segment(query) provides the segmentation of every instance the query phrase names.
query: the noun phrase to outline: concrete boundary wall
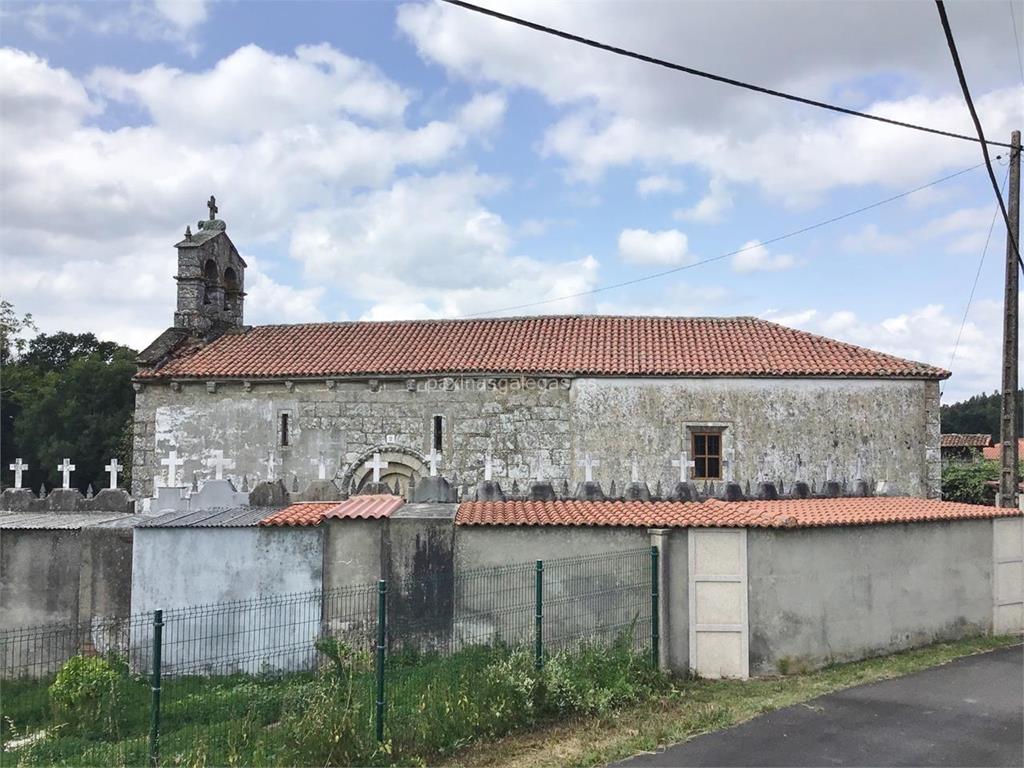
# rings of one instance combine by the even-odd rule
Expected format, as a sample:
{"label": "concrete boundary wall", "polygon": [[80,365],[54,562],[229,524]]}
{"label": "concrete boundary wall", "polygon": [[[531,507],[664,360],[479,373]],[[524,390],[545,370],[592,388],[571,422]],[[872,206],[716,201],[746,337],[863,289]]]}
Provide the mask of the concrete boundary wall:
{"label": "concrete boundary wall", "polygon": [[965,520],[961,521],[787,530],[749,529],[748,538],[750,664],[751,674],[770,674],[819,667],[831,661],[855,660],[929,643],[992,631],[993,609],[993,520]]}

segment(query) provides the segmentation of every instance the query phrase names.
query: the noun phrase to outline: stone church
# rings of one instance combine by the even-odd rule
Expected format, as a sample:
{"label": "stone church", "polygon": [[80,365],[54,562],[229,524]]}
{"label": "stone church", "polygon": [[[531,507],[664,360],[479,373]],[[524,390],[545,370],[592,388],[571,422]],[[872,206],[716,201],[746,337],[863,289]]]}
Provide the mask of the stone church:
{"label": "stone church", "polygon": [[402,491],[435,468],[464,490],[490,475],[507,489],[546,480],[557,488],[591,478],[608,490],[634,480],[671,487],[682,478],[712,489],[728,480],[743,485],[765,480],[783,485],[867,482],[874,492],[937,498],[940,488],[939,382],[947,371],[749,317],[536,316],[483,319],[245,326],[245,265],[210,199],[210,217],[178,242],[177,307],[172,325],[140,354],[136,385],[133,492],[149,495],[156,485],[182,485],[222,473],[239,483],[281,478],[289,488],[321,478],[333,479],[343,493],[357,493],[376,474]]}

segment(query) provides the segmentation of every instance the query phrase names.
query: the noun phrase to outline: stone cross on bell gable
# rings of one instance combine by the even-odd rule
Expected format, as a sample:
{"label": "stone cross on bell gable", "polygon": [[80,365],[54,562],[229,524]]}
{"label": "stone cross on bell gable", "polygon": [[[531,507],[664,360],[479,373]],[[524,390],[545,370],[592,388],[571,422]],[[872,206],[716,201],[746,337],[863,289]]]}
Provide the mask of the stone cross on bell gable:
{"label": "stone cross on bell gable", "polygon": [[317,458],[310,459],[311,463],[316,464],[318,473],[318,480],[326,480],[327,471],[323,453],[321,452]]}
{"label": "stone cross on bell gable", "polygon": [[117,489],[118,474],[123,468],[116,458],[112,458],[109,464],[107,464],[104,468],[109,474],[109,489]]}
{"label": "stone cross on bell gable", "polygon": [[488,451],[485,456],[484,467],[484,481],[491,481],[493,476],[493,463],[491,451]]}
{"label": "stone cross on bell gable", "polygon": [[437,476],[437,467],[443,455],[436,450],[432,448],[430,452],[426,457],[429,465],[429,475],[433,477]]}
{"label": "stone cross on bell gable", "polygon": [[695,461],[689,460],[687,451],[682,451],[678,460],[672,460],[671,463],[673,467],[678,467],[680,471],[680,476],[679,481],[684,483],[689,481],[689,470],[695,466]]}
{"label": "stone cross on bell gable", "polygon": [[167,468],[167,487],[178,487],[177,478],[177,468],[184,465],[184,460],[178,458],[176,450],[171,450],[166,459],[161,459],[160,463]]}
{"label": "stone cross on bell gable", "polygon": [[216,480],[223,480],[224,469],[232,469],[236,466],[234,460],[229,458],[225,458],[223,450],[217,449],[211,451],[212,457],[206,463],[214,468]]}
{"label": "stone cross on bell gable", "polygon": [[585,482],[593,482],[593,468],[600,465],[600,461],[591,457],[591,453],[586,453],[583,459],[577,460],[577,464],[584,468]]}
{"label": "stone cross on bell gable", "polygon": [[388,468],[388,461],[382,461],[379,453],[374,453],[371,461],[367,463],[367,467],[373,471],[373,483],[380,483],[381,470]]}
{"label": "stone cross on bell gable", "polygon": [[268,457],[266,461],[267,469],[267,480],[272,481],[275,476],[275,470],[278,464],[275,452],[272,450],[268,452]]}
{"label": "stone cross on bell gable", "polygon": [[62,489],[70,489],[70,475],[76,468],[75,464],[71,464],[69,458],[64,458],[61,464],[56,467],[62,474]]}
{"label": "stone cross on bell gable", "polygon": [[209,211],[209,220],[212,221],[216,219],[216,215],[219,209],[217,208],[215,197],[211,195],[207,204]]}
{"label": "stone cross on bell gable", "polygon": [[14,488],[17,489],[22,489],[22,473],[29,468],[29,465],[23,463],[21,458],[19,456],[15,462],[9,465],[9,469],[14,472],[15,481]]}

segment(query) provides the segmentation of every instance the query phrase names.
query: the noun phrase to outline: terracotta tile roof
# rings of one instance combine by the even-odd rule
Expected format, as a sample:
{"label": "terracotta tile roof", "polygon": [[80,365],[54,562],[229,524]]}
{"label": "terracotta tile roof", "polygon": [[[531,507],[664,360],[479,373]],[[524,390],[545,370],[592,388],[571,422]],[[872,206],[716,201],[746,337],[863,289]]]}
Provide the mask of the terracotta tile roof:
{"label": "terracotta tile roof", "polygon": [[386,322],[357,322],[262,326],[224,335],[201,349],[190,349],[158,369],[140,371],[138,378],[233,378],[495,373],[543,375],[652,376],[809,376],[946,378],[946,371],[750,317],[716,318],[589,316],[542,316],[514,318]]}
{"label": "terracotta tile roof", "polygon": [[384,495],[365,495],[352,497],[344,501],[312,502],[302,502],[293,504],[261,520],[259,524],[263,526],[315,526],[327,518],[350,519],[372,519],[387,518],[404,503],[403,497]]}
{"label": "terracotta tile roof", "polygon": [[942,448],[965,447],[971,447],[984,448],[990,446],[992,442],[990,434],[973,434],[951,433],[942,433],[940,439],[940,445]]}
{"label": "terracotta tile roof", "polygon": [[[1001,444],[997,442],[996,444],[982,449],[982,454],[985,459],[1000,461],[1001,459]],[[1020,438],[1018,441],[1018,455],[1022,458],[1024,458],[1024,438]]]}
{"label": "terracotta tile roof", "polygon": [[561,525],[642,527],[737,527],[778,528],[876,524],[987,518],[1021,515],[1019,510],[905,497],[871,497],[794,500],[731,502],[712,500],[703,502],[549,501],[463,502],[458,509],[455,521],[459,525],[502,525],[525,526]]}

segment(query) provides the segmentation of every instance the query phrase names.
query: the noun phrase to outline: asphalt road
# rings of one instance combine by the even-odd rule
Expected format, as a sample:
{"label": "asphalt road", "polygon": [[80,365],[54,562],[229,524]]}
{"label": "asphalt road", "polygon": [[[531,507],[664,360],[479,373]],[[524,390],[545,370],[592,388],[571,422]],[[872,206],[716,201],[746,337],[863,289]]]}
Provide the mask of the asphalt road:
{"label": "asphalt road", "polygon": [[855,687],[760,716],[733,728],[701,736],[658,753],[640,755],[615,765],[632,768],[653,766],[1024,766],[1024,647],[1016,646],[970,657],[904,677]]}

